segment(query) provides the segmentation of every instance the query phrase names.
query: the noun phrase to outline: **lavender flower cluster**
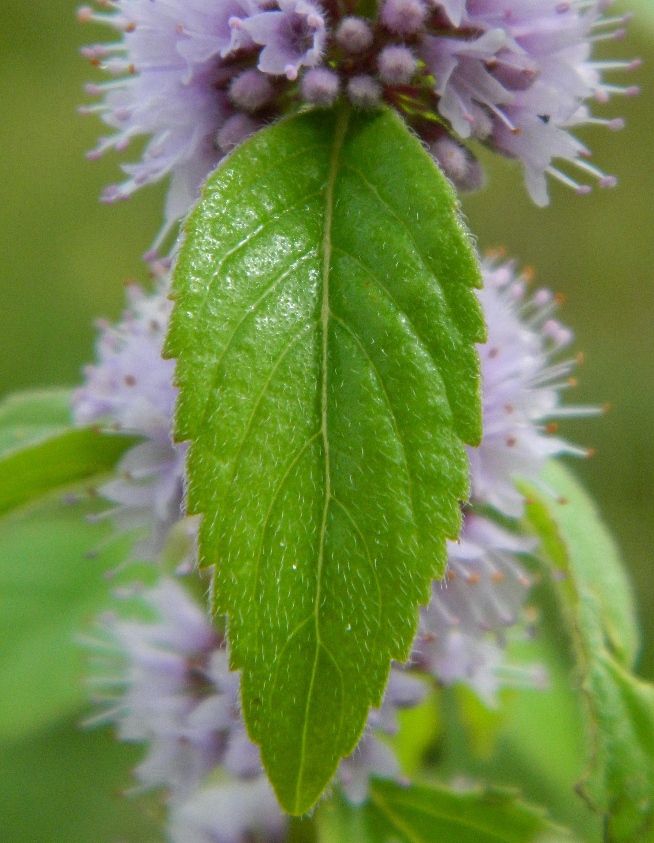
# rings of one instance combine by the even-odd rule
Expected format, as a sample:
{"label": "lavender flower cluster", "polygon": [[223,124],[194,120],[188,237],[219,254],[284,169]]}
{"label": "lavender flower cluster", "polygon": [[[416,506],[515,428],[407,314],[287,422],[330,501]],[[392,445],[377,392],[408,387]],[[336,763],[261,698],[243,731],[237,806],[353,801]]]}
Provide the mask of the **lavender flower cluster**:
{"label": "lavender flower cluster", "polygon": [[[518,276],[514,264],[489,257],[482,265],[485,287],[479,294],[488,324],[489,342],[480,348],[483,382],[484,437],[479,449],[470,449],[473,495],[459,542],[450,542],[448,571],[443,581],[433,583],[431,604],[423,609],[410,664],[393,666],[382,708],[371,712],[366,731],[356,751],[341,763],[338,780],[351,802],[365,801],[369,776],[401,777],[397,759],[382,737],[398,730],[397,711],[421,703],[435,680],[438,684],[467,683],[488,706],[494,706],[503,684],[542,688],[547,679],[539,666],[508,664],[504,652],[508,632],[520,634],[523,608],[531,582],[519,557],[534,550],[533,541],[501,527],[474,509],[486,504],[509,519],[521,515],[524,503],[513,482],[518,476],[536,481],[547,458],[559,453],[584,453],[553,435],[555,417],[596,413],[594,408],[559,406],[576,358],[560,359],[560,352],[572,342],[572,333],[554,318],[558,300],[544,290],[528,294],[529,272]],[[94,720],[115,723],[120,739],[145,743],[147,755],[134,772],[142,788],[164,788],[168,794],[170,839],[175,843],[240,843],[255,832],[271,842],[283,834],[286,824],[262,771],[257,747],[248,740],[239,711],[238,674],[230,673],[224,640],[209,621],[200,600],[190,594],[197,581],[186,563],[174,575],[164,574],[152,589],[135,589],[139,600],[150,608],[151,622],[130,619],[127,609],[100,617],[91,646],[96,664],[95,677],[102,709]],[[87,367],[85,384],[74,394],[74,412],[79,424],[93,423],[143,436],[144,441],[127,452],[119,467],[118,477],[97,490],[111,505],[106,514],[120,530],[141,530],[138,558],[156,560],[167,540],[181,529],[190,537],[188,558],[193,556],[197,522],[183,515],[184,445],[172,445],[170,431],[175,396],[170,362],[160,356],[170,309],[165,273],[151,296],[130,288],[128,309],[118,326],[101,325],[97,364]]]}
{"label": "lavender flower cluster", "polygon": [[122,166],[128,179],[105,190],[104,202],[127,198],[143,185],[171,176],[163,226],[153,249],[159,248],[171,226],[187,212],[201,184],[220,158],[270,120],[305,104],[327,107],[343,96],[357,108],[375,108],[384,103],[399,110],[426,144],[447,175],[462,190],[477,189],[484,179],[481,167],[465,143],[473,139],[523,164],[527,189],[536,205],[548,204],[548,175],[583,195],[592,189],[552,163],[558,159],[606,188],[617,181],[589,162],[590,152],[570,131],[583,124],[600,124],[619,130],[623,120],[592,117],[588,104],[592,99],[603,103],[615,94],[637,94],[636,86],[617,86],[604,80],[606,72],[634,69],[639,62],[593,60],[594,42],[622,38],[627,18],[604,16],[612,0],[383,0],[373,20],[347,13],[333,0],[206,0],[96,0],[103,11],[80,8],[80,20],[110,25],[122,35],[119,41],[84,48],[91,62],[116,78],[86,88],[101,101],[85,110],[99,114],[112,131],[89,155],[95,159],[111,147],[122,153],[138,135],[148,138],[140,161]]}

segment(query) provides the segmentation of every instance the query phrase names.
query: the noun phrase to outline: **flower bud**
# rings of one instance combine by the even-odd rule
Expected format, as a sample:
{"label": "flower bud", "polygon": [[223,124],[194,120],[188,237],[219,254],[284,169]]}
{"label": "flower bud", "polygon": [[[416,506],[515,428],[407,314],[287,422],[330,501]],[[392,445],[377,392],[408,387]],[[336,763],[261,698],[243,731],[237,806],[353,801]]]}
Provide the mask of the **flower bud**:
{"label": "flower bud", "polygon": [[406,84],[410,82],[417,68],[417,60],[409,48],[402,46],[392,45],[384,48],[378,56],[377,64],[380,77],[384,83],[393,85]]}
{"label": "flower bud", "polygon": [[430,145],[429,150],[445,174],[461,192],[471,192],[479,189],[484,185],[485,175],[481,165],[470,151],[449,136],[445,136]]}
{"label": "flower bud", "polygon": [[301,82],[301,93],[304,100],[317,106],[328,107],[333,103],[338,95],[340,81],[338,76],[335,72],[322,68],[315,68],[307,71],[303,76]]}
{"label": "flower bud", "polygon": [[343,50],[351,55],[355,55],[364,53],[369,49],[373,42],[373,34],[371,29],[366,21],[358,17],[350,16],[343,19],[336,33],[336,41]]}
{"label": "flower bud", "polygon": [[244,113],[237,113],[228,119],[217,134],[216,141],[217,146],[223,153],[227,153],[244,141],[253,134],[261,127],[261,123],[253,119]]}
{"label": "flower bud", "polygon": [[275,95],[275,88],[268,77],[256,69],[248,69],[239,74],[231,83],[229,89],[229,97],[237,107],[249,113],[254,113],[271,102]]}
{"label": "flower bud", "polygon": [[382,87],[372,76],[366,75],[359,75],[351,78],[347,86],[347,95],[351,103],[355,106],[361,108],[374,108],[380,105],[382,91]]}
{"label": "flower bud", "polygon": [[421,0],[386,0],[381,11],[381,19],[384,25],[393,33],[408,36],[416,34],[422,27],[428,15],[428,6]]}

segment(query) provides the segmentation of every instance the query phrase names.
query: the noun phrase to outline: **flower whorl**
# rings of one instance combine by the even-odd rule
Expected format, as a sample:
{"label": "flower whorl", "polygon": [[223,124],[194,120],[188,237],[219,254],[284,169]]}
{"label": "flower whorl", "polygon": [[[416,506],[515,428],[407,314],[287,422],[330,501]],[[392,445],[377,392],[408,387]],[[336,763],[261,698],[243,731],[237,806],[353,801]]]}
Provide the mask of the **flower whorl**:
{"label": "flower whorl", "polygon": [[624,121],[594,118],[587,107],[591,100],[605,101],[613,95],[638,93],[635,86],[620,87],[604,81],[606,72],[636,68],[639,62],[599,61],[592,58],[593,41],[621,37],[627,18],[605,18],[608,0],[443,0],[429,4],[419,0],[384,0],[374,20],[347,15],[327,0],[325,6],[303,0],[169,0],[102,0],[103,14],[83,6],[79,19],[112,25],[123,40],[84,48],[89,60],[117,79],[86,87],[102,101],[84,110],[97,113],[114,133],[102,139],[90,157],[98,157],[111,147],[122,153],[137,135],[148,138],[140,161],[122,166],[128,179],[105,190],[105,202],[127,198],[141,186],[171,176],[164,226],[154,244],[159,248],[171,226],[189,210],[203,181],[225,153],[273,118],[306,102],[322,107],[333,104],[340,91],[358,108],[373,108],[385,103],[399,110],[424,140],[449,177],[462,189],[476,189],[483,181],[482,170],[463,143],[474,138],[505,156],[522,161],[527,187],[537,205],[548,203],[547,177],[555,178],[583,194],[591,189],[554,165],[559,158],[607,188],[616,182],[587,161],[590,151],[569,132],[575,126],[596,122],[618,130]]}

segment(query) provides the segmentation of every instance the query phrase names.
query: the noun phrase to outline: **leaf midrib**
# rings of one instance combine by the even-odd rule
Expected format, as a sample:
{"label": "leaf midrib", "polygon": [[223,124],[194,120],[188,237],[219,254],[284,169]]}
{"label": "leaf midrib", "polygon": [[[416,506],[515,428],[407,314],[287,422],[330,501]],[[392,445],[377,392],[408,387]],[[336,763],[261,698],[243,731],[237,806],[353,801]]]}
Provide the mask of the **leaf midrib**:
{"label": "leaf midrib", "polygon": [[[325,223],[322,243],[323,257],[322,272],[323,290],[320,321],[322,328],[321,401],[321,431],[323,442],[325,469],[325,497],[320,534],[316,581],[316,592],[314,604],[314,611],[316,642],[315,653],[307,697],[301,742],[300,758],[295,797],[295,809],[297,813],[302,803],[301,792],[306,754],[306,748],[309,714],[318,663],[320,648],[325,646],[321,640],[319,612],[327,521],[331,494],[329,439],[327,416],[328,392],[327,376],[328,372],[328,350],[330,310],[329,291],[329,282],[332,252],[331,236],[334,204],[334,190],[339,167],[341,154],[350,119],[350,109],[343,106],[339,112],[334,134],[334,142],[325,189]],[[326,651],[336,663],[326,647]]]}

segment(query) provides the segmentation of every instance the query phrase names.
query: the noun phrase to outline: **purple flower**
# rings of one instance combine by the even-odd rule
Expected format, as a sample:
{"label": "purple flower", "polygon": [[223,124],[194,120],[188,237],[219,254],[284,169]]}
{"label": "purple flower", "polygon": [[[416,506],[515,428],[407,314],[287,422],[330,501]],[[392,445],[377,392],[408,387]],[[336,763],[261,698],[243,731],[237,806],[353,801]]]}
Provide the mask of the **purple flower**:
{"label": "purple flower", "polygon": [[247,114],[241,112],[234,115],[227,120],[216,137],[217,144],[221,151],[225,153],[229,152],[257,131],[263,124]]}
{"label": "purple flower", "polygon": [[[240,712],[240,674],[230,671],[224,642],[199,604],[177,580],[164,576],[155,586],[148,589],[133,587],[119,596],[128,599],[138,620],[131,619],[125,607],[119,614],[107,613],[100,618],[95,635],[87,641],[95,671],[90,683],[96,690],[95,700],[103,707],[99,713],[87,720],[87,725],[105,723],[115,725],[119,740],[145,744],[145,756],[133,772],[142,790],[164,787],[169,807],[169,836],[176,843],[189,843],[200,840],[222,843],[245,843],[250,832],[271,843],[282,837],[287,821],[262,770],[258,747],[249,740]],[[142,621],[144,607],[151,619]]]}
{"label": "purple flower", "polygon": [[267,11],[256,14],[239,23],[238,27],[246,31],[254,42],[264,47],[259,57],[258,67],[260,71],[274,75],[283,75],[292,80],[296,79],[301,66],[314,67],[322,60],[327,35],[324,19],[320,8],[304,0],[278,0],[279,11]]}
{"label": "purple flower", "polygon": [[605,0],[583,3],[554,0],[469,0],[464,4],[458,0],[448,0],[439,4],[451,31],[444,35],[424,35],[421,54],[435,80],[434,89],[439,98],[438,109],[461,138],[476,137],[506,156],[519,158],[524,165],[527,188],[536,205],[548,204],[546,174],[584,194],[590,190],[588,185],[580,184],[553,165],[553,159],[563,159],[597,180],[600,186],[612,186],[616,181],[585,161],[590,153],[568,130],[575,125],[601,123],[615,129],[624,125],[622,120],[601,120],[590,116],[586,103],[593,98],[605,102],[613,93],[636,94],[634,87],[622,88],[603,82],[603,72],[636,66],[634,62],[604,62],[590,60],[593,41],[623,35],[621,18],[615,31],[615,20],[601,17],[608,4]]}
{"label": "purple flower", "polygon": [[547,458],[564,453],[587,455],[587,452],[551,435],[556,427],[553,419],[594,415],[600,412],[599,408],[575,406],[560,407],[561,393],[571,385],[570,374],[578,361],[574,357],[555,359],[572,341],[573,333],[554,318],[558,299],[547,290],[539,290],[529,297],[526,292],[527,275],[518,276],[512,262],[500,264],[490,259],[482,264],[484,289],[478,293],[488,327],[488,343],[479,346],[483,386],[483,438],[480,447],[468,449],[473,500],[489,504],[507,516],[519,517],[523,510],[523,498],[514,486],[517,477],[537,480]]}
{"label": "purple flower", "polygon": [[460,26],[466,7],[467,0],[439,0],[435,5],[442,9],[453,26],[458,27]]}
{"label": "purple flower", "polygon": [[448,135],[444,134],[429,144],[429,151],[438,163],[442,171],[453,183],[461,193],[474,191],[482,187],[485,181],[485,174],[481,165],[471,152],[461,143]]}
{"label": "purple flower", "polygon": [[533,551],[537,542],[509,533],[486,518],[470,513],[465,518],[463,531],[458,542],[450,542],[448,548],[448,569],[442,581],[432,583],[432,601],[421,612],[420,630],[414,646],[412,663],[429,672],[445,685],[462,682],[470,686],[487,705],[495,707],[497,691],[505,684],[542,685],[542,669],[506,666],[503,650],[506,630],[519,623],[521,611],[531,583],[519,561],[519,555]]}
{"label": "purple flower", "polygon": [[252,44],[247,33],[230,25],[230,21],[246,17],[256,8],[250,0],[173,0],[155,3],[150,0],[117,0],[110,4],[111,14],[97,14],[87,7],[80,10],[80,19],[109,24],[122,34],[122,41],[87,48],[83,51],[92,62],[117,78],[107,83],[87,86],[88,93],[102,97],[101,103],[83,110],[98,113],[114,133],[103,139],[89,157],[96,158],[112,147],[122,153],[137,136],[149,136],[140,161],[122,166],[128,180],[106,189],[102,200],[109,202],[127,198],[141,186],[159,181],[168,175],[172,176],[165,212],[165,224],[154,245],[160,244],[173,223],[186,213],[196,198],[199,187],[222,155],[214,142],[218,132],[232,111],[225,90],[234,71],[223,59]]}
{"label": "purple flower", "polygon": [[168,835],[171,843],[248,843],[255,840],[264,843],[275,843],[285,838],[288,822],[278,805],[272,789],[264,775],[252,780],[229,780],[206,786],[198,791],[184,803],[172,808]]}
{"label": "purple flower", "polygon": [[416,673],[409,673],[394,664],[391,669],[384,697],[380,708],[370,710],[364,735],[352,754],[341,761],[338,772],[339,781],[348,800],[354,804],[366,802],[370,777],[400,779],[400,770],[397,758],[389,746],[378,738],[378,734],[395,735],[399,728],[397,717],[398,710],[414,707],[423,701],[429,689],[428,683]]}
{"label": "purple flower", "polygon": [[[462,159],[438,147],[439,141],[475,138],[504,155],[522,160],[528,190],[537,205],[548,204],[546,176],[554,177],[582,194],[591,189],[553,165],[556,158],[568,162],[606,188],[617,183],[588,161],[589,150],[570,133],[574,126],[591,123],[620,128],[624,121],[593,118],[588,109],[590,98],[606,101],[612,94],[637,94],[637,88],[615,86],[604,81],[605,72],[636,67],[638,62],[595,61],[590,57],[593,41],[622,36],[624,19],[604,18],[607,1],[569,2],[547,0],[384,0],[374,22],[332,11],[332,33],[320,6],[307,0],[169,0],[118,0],[100,4],[112,12],[100,14],[85,6],[79,18],[109,24],[122,33],[122,41],[84,49],[91,62],[118,78],[86,89],[103,100],[85,111],[98,113],[112,131],[89,156],[97,157],[110,148],[123,152],[135,136],[148,137],[140,161],[122,166],[129,178],[106,189],[103,199],[110,202],[129,197],[137,188],[171,175],[164,225],[154,244],[158,249],[174,222],[186,214],[197,197],[199,186],[225,153],[268,120],[296,106],[299,98],[322,107],[332,103],[341,89],[356,107],[376,107],[383,97],[400,110],[424,137],[441,163]],[[469,165],[467,176],[453,181],[465,189],[477,188],[482,180],[479,166]],[[304,77],[307,69],[332,75]],[[448,124],[433,121],[437,109]],[[261,114],[258,121],[242,114]]]}
{"label": "purple flower", "polygon": [[148,610],[153,617],[151,621],[127,619],[124,614],[107,613],[100,618],[95,637],[87,643],[95,657],[95,674],[89,683],[99,691],[95,698],[104,708],[86,723],[114,723],[120,740],[147,744],[146,755],[134,772],[143,788],[166,787],[171,801],[178,803],[186,799],[199,785],[207,774],[221,764],[230,776],[249,779],[260,775],[262,771],[257,747],[247,739],[239,708],[239,674],[230,672],[224,643],[204,612],[176,580],[164,577],[152,588],[145,590],[134,589],[127,594]]}
{"label": "purple flower", "polygon": [[270,103],[274,98],[276,91],[269,77],[255,69],[247,69],[234,78],[229,87],[229,96],[236,106],[249,113],[255,113]]}
{"label": "purple flower", "polygon": [[164,360],[161,353],[172,305],[167,296],[167,282],[163,280],[153,295],[147,295],[135,285],[128,288],[129,306],[119,324],[115,326],[102,323],[97,345],[98,362],[85,368],[86,383],[73,394],[73,411],[75,422],[80,425],[98,424],[108,429],[143,436],[145,441],[129,449],[118,464],[116,477],[101,486],[97,492],[114,505],[103,517],[110,517],[120,531],[146,528],[146,536],[133,548],[133,556],[154,561],[159,555],[170,530],[182,517],[182,509],[185,445],[172,445],[171,422],[177,391],[173,385],[174,361]]}

